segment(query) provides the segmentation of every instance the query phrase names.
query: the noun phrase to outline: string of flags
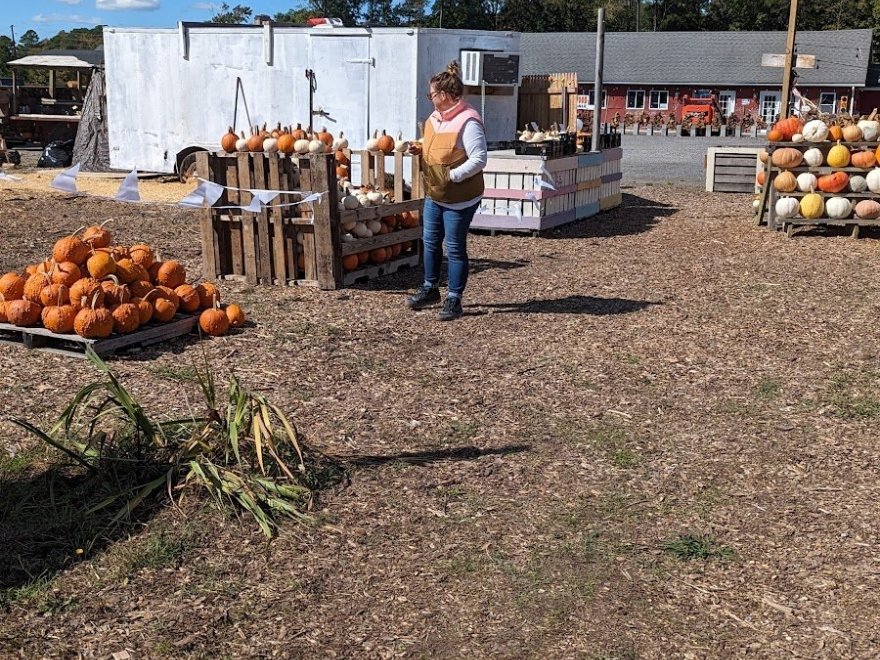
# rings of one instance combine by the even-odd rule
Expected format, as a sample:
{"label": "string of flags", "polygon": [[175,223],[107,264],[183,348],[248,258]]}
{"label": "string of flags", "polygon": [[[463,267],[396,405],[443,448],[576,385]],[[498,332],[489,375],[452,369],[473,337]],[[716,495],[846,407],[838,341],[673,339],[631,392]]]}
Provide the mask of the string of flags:
{"label": "string of flags", "polygon": [[[254,213],[259,213],[281,195],[292,195],[303,196],[300,200],[292,202],[276,203],[273,207],[288,207],[319,202],[327,192],[274,190],[239,188],[221,185],[198,177],[199,184],[194,190],[176,203],[154,203],[165,206],[179,206],[192,208],[237,209]],[[81,166],[77,164],[57,174],[50,184],[52,188],[75,195],[83,195],[131,203],[145,203],[141,199],[138,187],[138,174],[136,168],[126,175],[114,197],[90,194],[79,190],[76,181]],[[215,206],[222,197],[224,190],[251,193],[251,201],[245,205]],[[13,177],[0,172],[0,180],[10,180],[21,181],[21,177]]]}

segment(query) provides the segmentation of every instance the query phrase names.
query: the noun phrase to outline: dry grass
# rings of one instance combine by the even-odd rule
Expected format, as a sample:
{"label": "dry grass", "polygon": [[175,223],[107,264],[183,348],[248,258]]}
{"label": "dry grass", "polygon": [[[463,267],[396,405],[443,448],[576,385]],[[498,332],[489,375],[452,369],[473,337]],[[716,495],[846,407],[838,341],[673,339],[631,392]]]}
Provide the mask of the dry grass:
{"label": "dry grass", "polygon": [[[250,524],[222,518],[192,501],[185,515],[169,510],[145,522],[142,532],[71,559],[61,570],[5,589],[7,614],[0,619],[0,652],[8,654],[106,657],[125,648],[138,657],[428,657],[467,658],[872,657],[878,645],[876,422],[879,410],[876,327],[879,272],[876,234],[854,241],[835,234],[783,237],[751,226],[749,196],[717,196],[668,186],[627,189],[623,208],[542,238],[472,236],[473,273],[462,321],[438,325],[431,312],[408,314],[401,301],[419,274],[406,272],[371,286],[336,292],[223,284],[224,296],[241,301],[257,325],[242,335],[203,343],[220,375],[233,369],[247,386],[265,393],[296,421],[311,442],[337,453],[357,454],[350,486],[323,494],[316,529],[287,526],[269,547]],[[0,194],[1,269],[16,268],[46,252],[53,238],[88,221],[114,216],[120,240],[147,239],[198,273],[200,255],[195,213],[4,192]],[[88,365],[0,346],[1,415],[25,415],[35,423],[53,419],[68,393],[90,377]],[[186,376],[201,354],[195,340],[181,340],[113,364],[128,386],[152,408],[183,413],[196,385]],[[0,459],[2,485],[39,482],[39,470],[49,459],[4,420],[0,422],[7,457]],[[0,538],[15,536],[0,517]]]}

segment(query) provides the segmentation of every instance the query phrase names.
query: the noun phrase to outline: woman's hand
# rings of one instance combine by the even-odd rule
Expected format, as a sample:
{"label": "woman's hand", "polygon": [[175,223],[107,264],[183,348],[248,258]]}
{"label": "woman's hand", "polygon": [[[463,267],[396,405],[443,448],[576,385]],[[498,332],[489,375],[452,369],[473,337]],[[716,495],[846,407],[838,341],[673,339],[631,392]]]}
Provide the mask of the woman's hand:
{"label": "woman's hand", "polygon": [[407,154],[414,156],[421,156],[422,152],[422,144],[419,142],[411,142],[408,149]]}

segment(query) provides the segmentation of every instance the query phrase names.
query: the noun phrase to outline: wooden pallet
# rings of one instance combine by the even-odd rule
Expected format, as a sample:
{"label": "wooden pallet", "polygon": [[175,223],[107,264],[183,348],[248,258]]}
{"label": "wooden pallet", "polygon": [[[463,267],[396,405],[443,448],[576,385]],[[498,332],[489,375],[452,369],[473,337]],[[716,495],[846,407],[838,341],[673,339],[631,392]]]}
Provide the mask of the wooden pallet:
{"label": "wooden pallet", "polygon": [[355,283],[368,281],[378,277],[398,272],[400,270],[406,268],[417,267],[421,261],[421,255],[417,253],[386,262],[378,265],[368,266],[349,272],[344,275],[343,284],[349,286]]}
{"label": "wooden pallet", "polygon": [[105,339],[87,339],[74,334],[58,334],[40,327],[26,328],[19,327],[6,323],[0,323],[0,343],[20,345],[28,349],[80,358],[86,358],[86,348],[90,347],[100,357],[110,356],[120,351],[156,344],[191,333],[198,324],[198,316],[178,315],[174,321],[161,324],[152,324],[127,335],[115,335]]}
{"label": "wooden pallet", "polygon": [[756,192],[756,174],[764,167],[758,157],[763,148],[743,147],[711,147],[707,149],[706,162],[706,192]]}

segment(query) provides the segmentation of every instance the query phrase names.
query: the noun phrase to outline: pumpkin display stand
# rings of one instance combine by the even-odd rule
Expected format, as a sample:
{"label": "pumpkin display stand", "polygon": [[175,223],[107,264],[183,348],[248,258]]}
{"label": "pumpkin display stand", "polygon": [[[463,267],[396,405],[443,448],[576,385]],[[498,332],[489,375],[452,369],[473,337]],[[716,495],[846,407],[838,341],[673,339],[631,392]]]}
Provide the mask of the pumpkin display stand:
{"label": "pumpkin display stand", "polygon": [[58,334],[41,327],[20,327],[7,323],[0,323],[0,343],[22,346],[28,349],[80,358],[86,358],[86,349],[90,347],[98,356],[106,358],[119,352],[134,350],[151,345],[165,342],[191,333],[198,325],[199,315],[178,314],[172,321],[165,323],[150,323],[129,334],[113,335],[105,339],[88,339],[75,334]]}
{"label": "pumpkin display stand", "polygon": [[[204,277],[280,285],[309,285],[330,290],[395,272],[401,268],[418,266],[421,261],[421,227],[408,228],[343,243],[343,224],[389,217],[406,212],[420,214],[423,204],[420,186],[419,159],[394,153],[393,184],[388,186],[384,155],[365,152],[359,154],[361,183],[379,189],[391,189],[397,202],[340,211],[336,169],[333,153],[303,156],[258,152],[234,153],[202,152],[197,155],[197,171],[201,177],[225,187],[222,196],[213,207],[204,209],[201,221]],[[253,189],[286,191],[258,212],[242,210],[251,202]],[[407,159],[411,161],[413,187],[409,199],[405,199],[404,166]],[[296,205],[310,192],[324,193],[319,201]],[[404,246],[408,248],[391,251],[391,246]],[[356,262],[352,255],[367,257]]]}
{"label": "pumpkin display stand", "polygon": [[845,227],[853,238],[858,238],[860,227],[880,227],[880,168],[876,167],[880,145],[879,141],[833,141],[829,140],[819,142],[801,141],[797,142],[783,141],[770,142],[766,148],[768,154],[763,170],[757,174],[761,192],[757,207],[756,223],[773,230],[783,230],[790,238],[798,228],[832,226]]}

